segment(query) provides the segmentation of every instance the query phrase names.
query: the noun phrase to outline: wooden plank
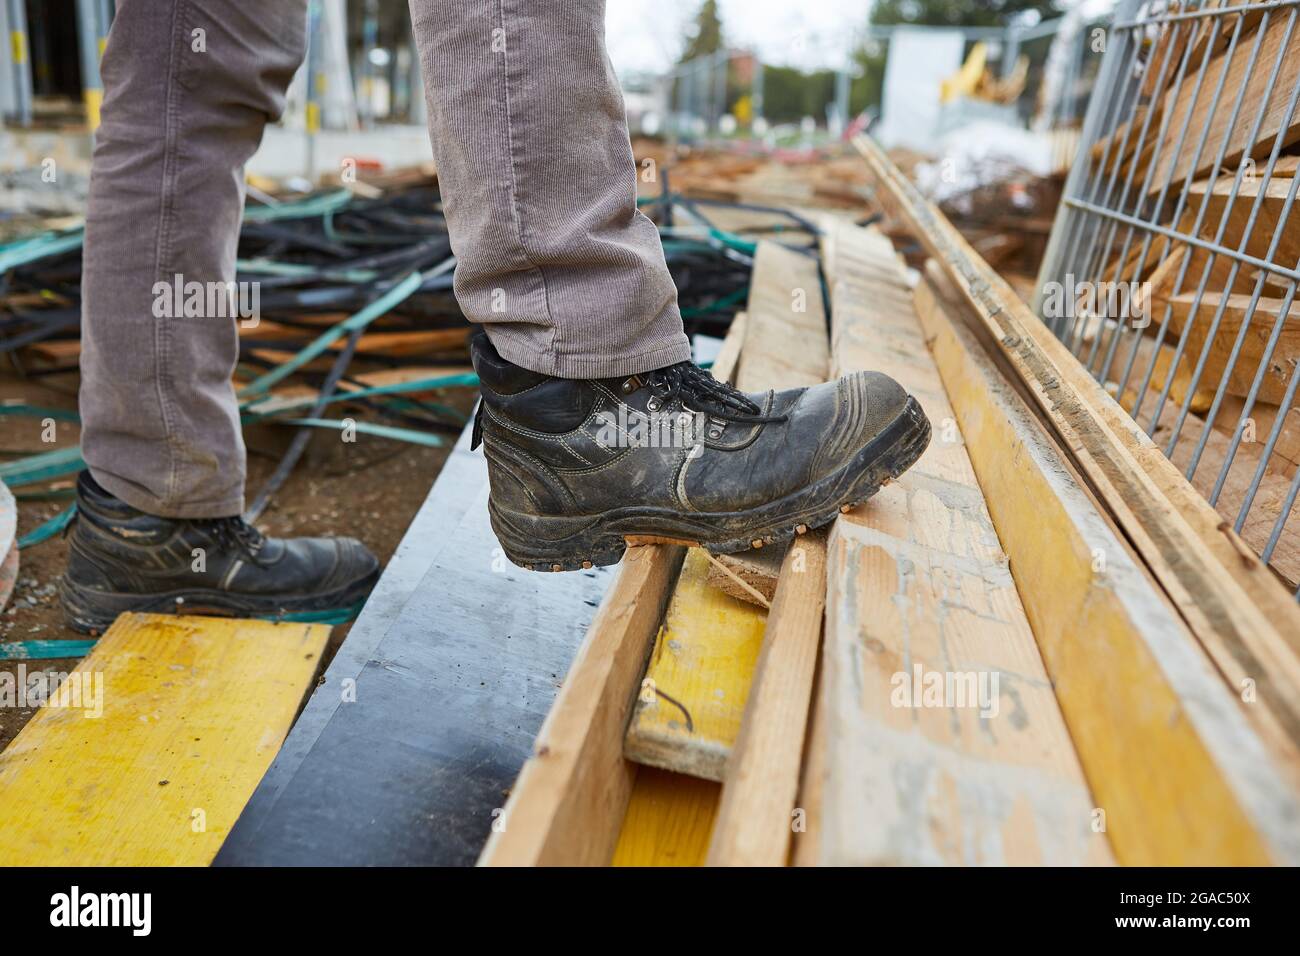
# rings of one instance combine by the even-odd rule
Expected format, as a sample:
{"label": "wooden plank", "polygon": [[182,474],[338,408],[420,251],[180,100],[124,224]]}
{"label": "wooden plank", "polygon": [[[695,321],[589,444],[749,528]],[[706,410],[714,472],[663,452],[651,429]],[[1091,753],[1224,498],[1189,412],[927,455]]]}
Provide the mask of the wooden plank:
{"label": "wooden plank", "polygon": [[[762,608],[726,595],[708,585],[709,561],[700,553],[688,557],[651,657],[644,684],[652,691],[640,695],[627,734],[625,754],[631,760],[720,782],[739,730],[763,637],[766,614]],[[816,260],[769,241],[759,243],[746,313],[747,322],[737,384],[745,392],[815,384],[825,379],[829,344]]]}
{"label": "wooden plank", "polygon": [[[1209,655],[1234,688],[1249,688],[1257,706],[1271,708],[1293,744],[1300,738],[1300,673],[1296,655],[1300,639],[1300,609],[1264,566],[1104,390],[999,277],[983,265],[954,227],[903,177],[874,143],[860,136],[854,142],[877,180],[880,197],[911,229],[941,265],[1005,366],[1072,460],[1094,494],[1129,539]],[[1246,809],[1273,859],[1300,861],[1293,794],[1253,779],[1242,797],[1250,804]]]}
{"label": "wooden plank", "polygon": [[329,632],[328,626],[164,615],[123,614],[0,756],[0,865],[118,866],[205,865],[212,860],[278,749],[316,673]]}
{"label": "wooden plank", "polygon": [[[1244,156],[1267,156],[1280,130],[1284,146],[1300,139],[1300,116],[1288,113],[1291,94],[1300,78],[1300,56],[1295,56],[1300,33],[1288,27],[1288,14],[1273,15],[1263,32],[1252,69],[1251,62],[1258,34],[1242,35],[1230,60],[1226,50],[1209,61],[1200,88],[1190,75],[1181,85],[1171,88],[1165,96],[1164,109],[1170,119],[1151,180],[1151,191],[1159,190],[1165,182],[1181,182],[1189,173],[1198,177],[1212,168],[1226,135],[1223,165],[1233,169]],[[1241,114],[1229,130],[1237,93],[1245,85]],[[1155,146],[1154,140],[1138,161],[1140,182]],[[1254,142],[1247,142],[1261,106],[1265,112]],[[1266,88],[1279,57],[1282,63],[1271,92]],[[1174,147],[1186,122],[1185,148],[1175,152]],[[1199,143],[1208,126],[1207,146],[1198,154],[1194,144]],[[1223,82],[1223,92],[1216,105],[1213,92]],[[1189,71],[1201,69],[1199,60]]]}
{"label": "wooden plank", "polygon": [[747,310],[749,318],[743,351],[744,359],[737,377],[737,385],[744,391],[792,388],[825,381],[829,360],[829,343],[818,268],[815,259],[772,242],[760,242],[756,254]]}
{"label": "wooden plank", "polygon": [[742,723],[729,763],[707,861],[712,866],[784,866],[789,856],[804,747],[804,737],[819,650],[826,593],[826,552],[824,534],[817,532],[797,539],[786,553]]}
{"label": "wooden plank", "polygon": [[[624,734],[645,665],[685,552],[679,545],[648,544],[629,547],[617,578],[591,625],[509,797],[499,821],[480,856],[479,865],[606,865],[613,857],[634,788],[636,769],[622,757]],[[729,381],[734,372],[746,323],[734,321],[712,370],[716,378]]]}
{"label": "wooden plank", "polygon": [[611,865],[618,867],[690,867],[704,865],[718,804],[719,784],[712,782],[655,768],[634,766],[636,780]]}
{"label": "wooden plank", "polygon": [[800,776],[797,802],[791,823],[792,841],[789,863],[794,866],[817,866],[820,845],[823,799],[826,780],[826,701],[821,689],[821,672],[823,655],[819,655],[814,677]]}
{"label": "wooden plank", "polygon": [[753,672],[762,646],[767,614],[763,608],[724,593],[706,583],[710,562],[701,549],[690,549],[653,650],[626,739],[623,754],[630,760],[715,781],[723,780],[726,763],[740,726]]}
{"label": "wooden plank", "polygon": [[593,622],[505,806],[502,817],[483,850],[480,865],[605,865],[611,860],[633,785],[634,769],[622,759],[622,739],[637,682],[684,550],[679,546],[651,545],[629,547],[617,580]]}
{"label": "wooden plank", "polygon": [[872,367],[894,377],[921,403],[935,427],[935,442],[914,466],[862,507],[840,517],[830,531],[823,692],[826,724],[826,764],[818,859],[825,864],[1092,864],[1111,860],[1105,838],[1091,829],[1093,802],[939,376],[912,308],[911,294],[891,245],[878,233],[839,225],[824,240],[824,265],[832,295],[834,371],[839,374]]}
{"label": "wooden plank", "polygon": [[1014,494],[990,495],[988,504],[1059,701],[1118,859],[1129,865],[1250,864],[1268,860],[1235,792],[1238,780],[1249,779],[1268,760],[1259,733],[1276,734],[1276,726],[1251,727],[1249,721],[1268,712],[1245,707],[1207,659],[1161,591],[1097,509],[1057,449],[963,324],[964,306],[939,299],[928,282],[916,287],[917,310],[955,411],[975,471],[984,488],[1016,489]]}
{"label": "wooden plank", "polygon": [[[1211,324],[1222,303],[1223,312],[1214,338],[1210,344],[1201,381],[1204,388],[1217,389],[1224,376],[1238,334],[1245,319],[1252,295],[1231,292],[1226,298],[1218,292],[1205,292],[1186,336],[1185,353],[1181,364],[1194,371],[1204,349]],[[1228,378],[1228,393],[1242,397],[1248,394],[1261,363],[1270,337],[1279,318],[1284,300],[1260,296],[1252,315],[1236,361]],[[1278,405],[1285,395],[1287,384],[1300,359],[1300,309],[1290,309],[1282,324],[1281,334],[1265,368],[1258,395],[1264,401]],[[1174,333],[1181,333],[1187,324],[1195,297],[1194,293],[1185,293],[1169,299],[1172,310],[1170,341],[1178,341]]]}

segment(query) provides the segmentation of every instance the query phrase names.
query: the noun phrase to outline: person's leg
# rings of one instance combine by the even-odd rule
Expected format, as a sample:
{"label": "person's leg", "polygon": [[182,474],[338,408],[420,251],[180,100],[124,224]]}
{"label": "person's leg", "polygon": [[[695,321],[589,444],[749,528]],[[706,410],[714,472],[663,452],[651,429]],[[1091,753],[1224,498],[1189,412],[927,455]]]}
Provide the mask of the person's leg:
{"label": "person's leg", "polygon": [[500,355],[532,371],[571,378],[607,377],[641,372],[689,359],[691,354],[656,228],[636,207],[636,174],[620,90],[604,47],[604,0],[409,0],[427,94],[429,127],[457,269],[454,290],[469,321],[482,324]]}
{"label": "person's leg", "polygon": [[215,315],[192,316],[163,305],[154,287],[232,282],[244,200],[244,165],[258,147],[266,123],[280,115],[285,90],[306,49],[306,0],[248,3],[237,0],[120,0],[101,66],[106,94],[93,160],[84,252],[81,407],[82,449],[89,468],[77,482],[77,515],[59,591],[66,618],[79,631],[102,631],[124,611],[187,611],[260,616],[356,608],[378,578],[378,563],[360,542],[347,538],[267,538],[243,521],[245,452],[231,377],[238,357],[236,318],[224,307]]}
{"label": "person's leg", "polygon": [[[456,291],[465,314],[487,332],[471,345],[482,394],[472,445],[482,443],[488,464],[490,520],[508,558],[536,570],[563,571],[617,562],[630,538],[677,539],[722,552],[783,542],[865,499],[914,462],[928,444],[931,429],[917,402],[885,375],[864,373],[810,388],[742,395],[693,365],[655,225],[635,210],[635,170],[619,90],[604,48],[604,0],[410,0],[428,98],[429,124],[453,249],[457,256]],[[645,424],[648,443],[631,435],[631,423]]]}
{"label": "person's leg", "polygon": [[160,317],[155,314],[155,283],[232,281],[244,198],[243,166],[259,146],[265,125],[280,116],[286,88],[306,51],[306,0],[260,3],[220,0],[199,4],[170,0],[129,0],[119,3],[101,65],[106,94],[93,157],[84,249],[81,406],[83,455],[100,485],[135,508],[159,516],[204,518],[239,514],[244,506],[245,452],[231,378],[238,356],[237,327],[232,316]]}

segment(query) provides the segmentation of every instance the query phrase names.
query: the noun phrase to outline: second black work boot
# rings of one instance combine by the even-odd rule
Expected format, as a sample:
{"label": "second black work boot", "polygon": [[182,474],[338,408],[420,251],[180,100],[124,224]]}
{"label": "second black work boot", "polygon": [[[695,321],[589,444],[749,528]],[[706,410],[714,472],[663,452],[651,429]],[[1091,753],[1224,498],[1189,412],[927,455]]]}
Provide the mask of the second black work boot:
{"label": "second black work boot", "polygon": [[238,517],[211,519],[176,519],[147,515],[109,494],[84,470],[77,484],[77,516],[70,540],[68,565],[60,584],[61,603],[70,626],[82,632],[103,631],[124,611],[207,614],[250,617],[275,617],[287,614],[357,610],[379,577],[378,560],[359,542],[350,538],[269,538]]}
{"label": "second black work boot", "polygon": [[919,405],[897,382],[880,373],[860,372],[814,387],[745,395],[687,361],[646,373],[607,379],[579,380],[556,378],[526,370],[503,359],[481,332],[473,338],[472,353],[482,393],[473,442],[483,444],[489,467],[491,522],[506,555],[517,565],[537,570],[561,571],[617,563],[629,541],[667,540],[703,546],[719,554],[777,543],[830,522],[840,512],[864,501],[913,464],[929,444],[931,425]]}

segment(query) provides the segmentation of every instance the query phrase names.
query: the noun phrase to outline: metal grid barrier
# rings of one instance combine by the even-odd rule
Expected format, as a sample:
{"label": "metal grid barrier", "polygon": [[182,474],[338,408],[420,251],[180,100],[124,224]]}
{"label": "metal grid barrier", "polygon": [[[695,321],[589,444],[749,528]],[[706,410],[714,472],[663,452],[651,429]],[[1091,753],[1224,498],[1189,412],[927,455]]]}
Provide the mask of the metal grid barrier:
{"label": "metal grid barrier", "polygon": [[1296,29],[1299,0],[1172,0],[1154,3],[1123,0],[1106,37],[1106,54],[1085,121],[1081,149],[1070,173],[1039,276],[1035,309],[1053,331],[1106,387],[1244,539],[1294,589],[1300,581],[1300,528],[1287,528],[1300,486],[1300,412],[1293,409],[1300,356],[1300,315],[1289,317],[1300,277],[1300,217],[1289,222],[1300,179],[1300,30]]}

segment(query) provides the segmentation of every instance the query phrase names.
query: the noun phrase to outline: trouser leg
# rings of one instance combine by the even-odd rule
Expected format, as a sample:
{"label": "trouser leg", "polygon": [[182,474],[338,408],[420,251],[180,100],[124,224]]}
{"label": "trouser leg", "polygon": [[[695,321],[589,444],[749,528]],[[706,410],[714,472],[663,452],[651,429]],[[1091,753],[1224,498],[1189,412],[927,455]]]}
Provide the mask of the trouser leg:
{"label": "trouser leg", "polygon": [[654,224],[636,209],[636,169],[629,142],[621,94],[604,46],[604,0],[409,0],[426,89],[430,132],[457,267],[454,289],[469,320],[484,325],[495,347],[508,360],[535,371],[570,378],[607,377],[644,371],[690,358],[673,285]]}
{"label": "trouser leg", "polygon": [[238,514],[243,508],[245,453],[231,377],[238,358],[237,319],[223,308],[201,316],[165,315],[178,303],[157,301],[163,283],[232,283],[244,197],[243,167],[260,143],[265,124],[281,115],[286,89],[306,50],[306,0],[249,3],[238,0],[120,0],[101,65],[106,94],[93,157],[84,249],[81,407],[83,454],[94,477],[105,488],[137,509],[168,517],[214,517]]}

